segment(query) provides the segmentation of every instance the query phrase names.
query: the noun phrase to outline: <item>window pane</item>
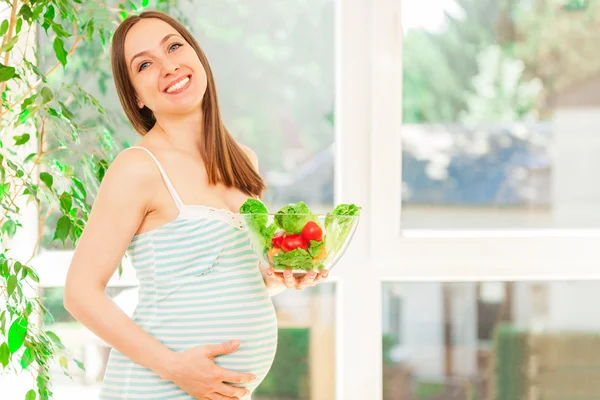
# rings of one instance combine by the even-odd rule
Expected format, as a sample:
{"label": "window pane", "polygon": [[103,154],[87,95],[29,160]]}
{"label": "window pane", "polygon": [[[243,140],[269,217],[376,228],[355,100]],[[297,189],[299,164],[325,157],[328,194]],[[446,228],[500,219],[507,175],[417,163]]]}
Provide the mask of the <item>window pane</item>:
{"label": "window pane", "polygon": [[600,164],[598,156],[600,124],[597,110],[600,106],[598,46],[595,20],[600,11],[588,1],[502,1],[498,0],[468,1],[421,1],[403,0],[404,41],[403,46],[403,128],[402,228],[445,229],[588,228],[600,226],[599,200],[600,193],[592,183]]}
{"label": "window pane", "polygon": [[593,398],[599,392],[600,312],[593,304],[600,286],[600,282],[556,282],[383,283],[383,378],[384,400],[465,400],[478,399],[511,400],[528,397],[534,393],[536,398]]}
{"label": "window pane", "polygon": [[[329,211],[333,203],[334,79],[334,0],[314,0],[295,4],[290,8],[277,1],[221,1],[199,0],[178,2],[169,12],[181,20],[192,32],[207,55],[216,83],[221,111],[226,127],[238,141],[251,147],[259,157],[260,171],[267,184],[264,200],[273,212],[289,202],[305,201],[315,212]],[[96,175],[82,176],[82,165],[89,162],[90,154],[98,154],[102,145],[107,149],[102,156],[110,159],[125,147],[135,144],[140,139],[125,120],[113,83],[108,52],[97,37],[92,44],[82,43],[64,70],[59,68],[51,77],[49,86],[57,93],[63,84],[78,84],[98,98],[110,119],[88,108],[74,116],[83,128],[80,140],[65,138],[68,149],[54,154],[62,164],[72,168],[88,188],[88,199],[93,198],[97,184]],[[40,27],[39,42],[41,70],[48,70],[56,63],[51,40]],[[42,248],[63,248],[62,243],[53,239],[55,225],[62,214],[51,210],[46,222]],[[99,7],[99,14],[107,10],[90,1],[90,7]]]}
{"label": "window pane", "polygon": [[[325,283],[302,291],[288,290],[274,297],[273,301],[276,308],[279,328],[277,353],[271,370],[254,394],[253,400],[330,400],[335,398],[335,283]],[[74,319],[70,315],[63,307],[63,289],[59,287],[41,289],[41,296],[46,298],[43,304],[54,314],[54,321],[47,319],[44,323],[44,329],[52,330],[61,338],[70,356],[82,362],[86,369],[85,373],[70,362],[69,370],[73,378],[66,377],[58,363],[52,367],[51,376],[55,398],[62,400],[92,399],[97,397],[110,349],[107,345]],[[107,288],[107,294],[125,311],[131,315],[137,302],[137,287],[132,287]],[[31,383],[31,376],[26,379],[12,380],[2,384],[3,392],[11,399],[23,398]]]}

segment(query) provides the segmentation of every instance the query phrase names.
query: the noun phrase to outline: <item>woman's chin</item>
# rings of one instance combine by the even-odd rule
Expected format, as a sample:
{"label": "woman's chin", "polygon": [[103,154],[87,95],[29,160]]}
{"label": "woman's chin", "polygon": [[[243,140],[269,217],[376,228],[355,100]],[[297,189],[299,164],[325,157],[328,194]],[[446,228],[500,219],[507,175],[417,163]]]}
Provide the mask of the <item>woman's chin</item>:
{"label": "woman's chin", "polygon": [[195,113],[201,111],[202,101],[188,101],[184,102],[180,101],[178,102],[171,102],[168,107],[165,107],[163,114],[174,115],[185,115]]}

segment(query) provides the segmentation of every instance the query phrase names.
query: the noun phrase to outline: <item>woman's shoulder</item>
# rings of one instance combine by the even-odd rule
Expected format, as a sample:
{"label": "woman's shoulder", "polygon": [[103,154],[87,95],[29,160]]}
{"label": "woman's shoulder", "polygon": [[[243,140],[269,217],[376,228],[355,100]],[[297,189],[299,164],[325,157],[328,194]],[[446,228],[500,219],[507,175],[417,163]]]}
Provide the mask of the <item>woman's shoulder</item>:
{"label": "woman's shoulder", "polygon": [[109,168],[115,175],[119,175],[122,181],[140,182],[145,183],[154,178],[156,176],[154,162],[147,152],[141,149],[135,148],[127,148],[118,153],[112,162]]}

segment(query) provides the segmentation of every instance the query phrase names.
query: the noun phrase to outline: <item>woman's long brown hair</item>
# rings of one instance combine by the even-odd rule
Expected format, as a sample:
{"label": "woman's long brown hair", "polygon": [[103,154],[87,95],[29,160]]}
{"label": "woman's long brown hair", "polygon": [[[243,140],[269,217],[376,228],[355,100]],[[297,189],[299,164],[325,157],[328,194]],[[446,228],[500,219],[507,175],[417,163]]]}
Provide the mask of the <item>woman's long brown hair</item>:
{"label": "woman's long brown hair", "polygon": [[241,147],[237,143],[223,124],[219,108],[214,78],[206,56],[190,32],[179,22],[165,13],[154,11],[147,11],[135,16],[131,16],[125,19],[116,30],[112,41],[111,60],[114,79],[119,98],[126,115],[137,132],[143,136],[155,125],[156,120],[151,110],[146,107],[142,109],[138,107],[134,89],[128,73],[124,51],[125,38],[131,27],[142,19],[153,18],[159,19],[171,25],[195,50],[206,72],[207,86],[202,102],[203,122],[203,138],[202,157],[206,165],[209,184],[213,185],[220,182],[229,187],[234,187],[251,196],[261,196],[265,186],[264,182]]}

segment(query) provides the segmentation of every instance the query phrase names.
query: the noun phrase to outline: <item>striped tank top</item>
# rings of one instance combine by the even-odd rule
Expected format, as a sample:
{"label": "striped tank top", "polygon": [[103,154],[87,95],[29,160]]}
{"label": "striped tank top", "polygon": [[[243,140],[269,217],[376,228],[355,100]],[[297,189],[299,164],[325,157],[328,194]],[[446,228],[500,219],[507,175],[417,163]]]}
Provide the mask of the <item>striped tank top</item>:
{"label": "striped tank top", "polygon": [[[132,146],[145,150],[155,162],[179,210],[179,215],[175,220],[150,231],[135,235],[126,251],[139,281],[138,302],[132,317],[137,324],[172,350],[181,352],[199,345],[216,344],[236,339],[242,343],[234,353],[215,357],[215,364],[230,370],[255,374],[258,378],[250,383],[240,385],[252,392],[262,381],[271,367],[277,347],[277,324],[275,310],[258,266],[258,259],[251,249],[248,235],[238,214],[209,206],[184,205],[157,158],[147,148]],[[140,399],[187,400],[194,398],[169,381],[164,380],[152,371],[135,363],[114,349],[111,349],[100,393],[100,400]]]}

